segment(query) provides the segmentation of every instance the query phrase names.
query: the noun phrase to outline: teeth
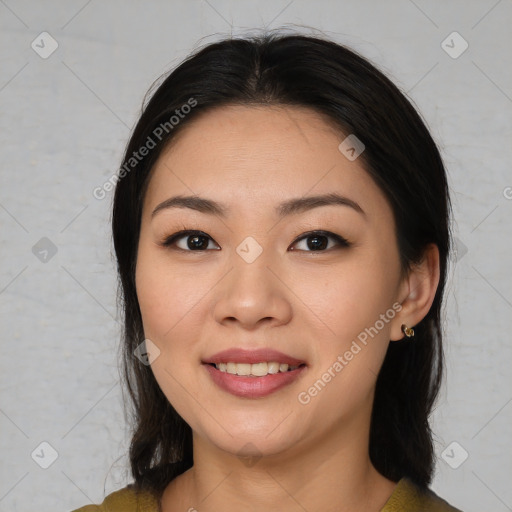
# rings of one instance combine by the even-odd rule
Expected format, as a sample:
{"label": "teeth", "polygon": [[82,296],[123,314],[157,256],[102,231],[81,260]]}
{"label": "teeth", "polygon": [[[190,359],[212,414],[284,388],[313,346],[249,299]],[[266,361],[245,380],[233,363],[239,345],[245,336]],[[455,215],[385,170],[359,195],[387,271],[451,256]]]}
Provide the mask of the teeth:
{"label": "teeth", "polygon": [[251,369],[250,368],[250,373],[255,376],[264,376],[268,374],[268,363],[264,362],[260,363],[250,365]]}
{"label": "teeth", "polygon": [[269,362],[268,365],[268,373],[271,374],[275,374],[279,372],[280,367],[279,363],[275,362]]}
{"label": "teeth", "polygon": [[236,374],[239,375],[243,376],[247,376],[251,374],[251,364],[240,363],[236,363]]}
{"label": "teeth", "polygon": [[294,370],[298,368],[298,366],[291,366],[285,363],[281,364],[277,362],[262,362],[253,364],[228,362],[224,363],[215,364],[215,367],[222,372],[224,372],[235,375],[244,376],[251,376],[258,377],[265,376],[269,374],[275,374],[281,372],[285,372]]}

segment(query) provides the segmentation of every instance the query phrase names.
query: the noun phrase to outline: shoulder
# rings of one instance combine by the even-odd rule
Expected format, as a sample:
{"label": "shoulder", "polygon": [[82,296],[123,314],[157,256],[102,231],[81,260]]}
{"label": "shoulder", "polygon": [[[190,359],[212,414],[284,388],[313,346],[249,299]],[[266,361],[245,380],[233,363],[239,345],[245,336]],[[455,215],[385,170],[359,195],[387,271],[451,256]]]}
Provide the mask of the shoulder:
{"label": "shoulder", "polygon": [[157,498],[148,491],[141,491],[137,492],[131,485],[114,492],[108,495],[100,505],[87,505],[71,512],[159,512],[159,507]]}
{"label": "shoulder", "polygon": [[463,512],[452,506],[429,489],[423,489],[417,486],[407,478],[402,478],[398,483],[393,493],[385,505],[381,512],[408,512],[413,509],[416,512]]}

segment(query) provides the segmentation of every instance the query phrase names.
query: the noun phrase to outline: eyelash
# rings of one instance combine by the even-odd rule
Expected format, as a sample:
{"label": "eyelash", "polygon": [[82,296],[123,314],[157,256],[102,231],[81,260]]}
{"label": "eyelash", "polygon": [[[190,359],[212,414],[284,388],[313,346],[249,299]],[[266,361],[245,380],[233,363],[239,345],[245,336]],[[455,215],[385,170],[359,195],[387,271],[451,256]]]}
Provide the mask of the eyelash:
{"label": "eyelash", "polygon": [[[202,249],[196,250],[184,249],[177,247],[172,247],[179,239],[194,236],[199,236],[208,238],[213,241],[213,240],[210,236],[203,232],[198,230],[188,230],[184,229],[165,238],[161,245],[165,247],[184,252],[196,252],[203,253],[209,249]],[[320,236],[333,239],[337,242],[338,246],[346,248],[350,247],[353,244],[341,236],[331,232],[323,230],[313,230],[315,231],[310,231],[303,234],[292,243],[292,246],[305,239]],[[333,248],[315,251],[309,250],[300,250],[304,252],[314,253],[319,252],[327,252]]]}

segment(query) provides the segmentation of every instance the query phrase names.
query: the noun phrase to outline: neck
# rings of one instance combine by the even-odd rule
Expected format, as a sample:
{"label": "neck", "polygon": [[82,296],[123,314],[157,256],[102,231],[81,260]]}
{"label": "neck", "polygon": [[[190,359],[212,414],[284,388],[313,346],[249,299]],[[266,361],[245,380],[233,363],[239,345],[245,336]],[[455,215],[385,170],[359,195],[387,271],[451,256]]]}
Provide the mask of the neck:
{"label": "neck", "polygon": [[171,482],[162,496],[162,511],[186,510],[206,512],[222,510],[226,512],[244,510],[250,504],[253,511],[288,510],[317,510],[339,512],[380,511],[392,493],[396,484],[379,474],[371,463],[368,453],[368,441],[369,431],[348,431],[338,425],[320,439],[313,439],[285,453],[243,459],[219,449],[201,437],[194,435],[194,466]]}

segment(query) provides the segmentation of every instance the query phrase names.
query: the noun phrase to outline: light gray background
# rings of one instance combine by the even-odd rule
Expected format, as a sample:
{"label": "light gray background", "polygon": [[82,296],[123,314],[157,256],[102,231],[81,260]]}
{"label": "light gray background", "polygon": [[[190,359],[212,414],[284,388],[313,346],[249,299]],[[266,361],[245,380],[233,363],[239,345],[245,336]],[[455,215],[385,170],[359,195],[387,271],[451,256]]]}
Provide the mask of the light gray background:
{"label": "light gray background", "polygon": [[[0,232],[1,380],[0,413],[1,442],[0,511],[65,511],[96,501],[129,482],[126,463],[127,439],[116,357],[119,333],[115,297],[116,285],[109,230],[110,194],[100,202],[91,193],[115,172],[144,94],[154,79],[175,65],[198,45],[250,29],[308,25],[366,55],[407,92],[422,113],[442,151],[448,170],[455,212],[458,260],[452,262],[446,316],[448,377],[434,417],[439,459],[433,489],[465,512],[512,510],[512,391],[511,380],[512,277],[510,271],[512,240],[511,112],[512,108],[511,1],[318,1],[284,0],[256,2],[217,0],[171,1],[28,1],[0,0],[0,135],[1,147]],[[58,42],[58,49],[45,60],[30,45],[45,30]],[[456,59],[447,54],[441,43],[456,30],[470,46]],[[57,253],[44,259],[38,240],[46,236],[57,247]],[[40,442],[48,442],[59,454],[48,470],[36,464],[50,461],[50,450]],[[460,42],[450,39],[445,44],[461,50]],[[456,469],[451,468],[464,458],[464,449],[470,456]]]}

